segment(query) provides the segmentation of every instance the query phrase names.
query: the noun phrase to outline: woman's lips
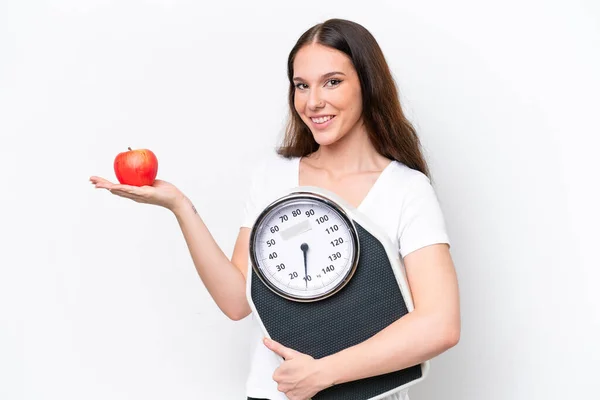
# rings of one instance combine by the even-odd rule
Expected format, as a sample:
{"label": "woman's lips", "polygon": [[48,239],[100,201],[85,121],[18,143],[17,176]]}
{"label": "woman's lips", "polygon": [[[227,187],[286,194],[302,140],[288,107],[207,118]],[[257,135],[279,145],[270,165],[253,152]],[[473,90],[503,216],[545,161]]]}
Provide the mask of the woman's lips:
{"label": "woman's lips", "polygon": [[332,122],[335,118],[335,115],[329,115],[331,116],[327,116],[315,118],[310,118],[312,125],[315,129],[322,130],[327,128]]}

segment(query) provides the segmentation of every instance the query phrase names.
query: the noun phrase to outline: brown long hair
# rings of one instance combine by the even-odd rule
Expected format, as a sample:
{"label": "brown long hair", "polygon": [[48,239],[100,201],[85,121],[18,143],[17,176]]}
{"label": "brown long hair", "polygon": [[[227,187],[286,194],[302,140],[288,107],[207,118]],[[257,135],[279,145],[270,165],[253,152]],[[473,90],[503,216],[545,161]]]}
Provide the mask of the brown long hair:
{"label": "brown long hair", "polygon": [[317,150],[319,145],[314,139],[311,132],[295,110],[294,101],[295,85],[293,81],[293,63],[296,55],[300,48],[313,42],[336,49],[344,53],[350,58],[357,73],[361,85],[363,118],[369,137],[377,152],[386,157],[400,162],[429,176],[429,169],[422,153],[420,141],[414,128],[404,115],[400,103],[396,85],[382,51],[372,34],[364,27],[354,22],[342,19],[330,19],[312,27],[301,36],[289,54],[287,68],[289,87],[288,101],[290,114],[282,143],[276,152],[286,158],[305,156]]}

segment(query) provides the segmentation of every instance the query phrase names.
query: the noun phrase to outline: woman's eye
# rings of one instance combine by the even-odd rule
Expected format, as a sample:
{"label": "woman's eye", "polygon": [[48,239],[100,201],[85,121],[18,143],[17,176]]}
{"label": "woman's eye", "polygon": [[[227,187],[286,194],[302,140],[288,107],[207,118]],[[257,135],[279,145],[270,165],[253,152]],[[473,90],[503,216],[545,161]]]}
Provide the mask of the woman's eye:
{"label": "woman's eye", "polygon": [[[328,86],[330,87],[339,85],[341,82],[341,80],[337,79],[330,79],[329,81],[328,79],[326,86]],[[295,86],[297,89],[302,90],[306,89],[307,87],[307,85],[303,83],[297,83]]]}

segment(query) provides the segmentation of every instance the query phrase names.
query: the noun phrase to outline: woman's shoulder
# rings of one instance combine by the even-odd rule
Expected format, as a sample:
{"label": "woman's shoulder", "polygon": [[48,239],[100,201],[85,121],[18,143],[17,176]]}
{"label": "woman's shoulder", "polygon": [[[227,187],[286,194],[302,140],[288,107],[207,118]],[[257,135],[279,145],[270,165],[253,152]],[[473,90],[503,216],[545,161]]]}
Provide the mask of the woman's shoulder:
{"label": "woman's shoulder", "polygon": [[415,188],[432,185],[429,177],[420,171],[409,167],[400,161],[394,160],[390,164],[391,174],[390,172],[391,178],[389,181],[390,185],[397,188],[405,189]]}
{"label": "woman's shoulder", "polygon": [[299,157],[286,157],[280,154],[275,151],[270,151],[263,153],[254,158],[252,162],[255,167],[272,168],[280,168],[287,165],[292,165],[298,162]]}
{"label": "woman's shoulder", "polygon": [[249,170],[254,171],[254,175],[269,172],[272,174],[278,174],[283,172],[288,167],[290,167],[297,163],[299,157],[294,157],[288,158],[281,155],[274,151],[270,151],[268,152],[259,154],[249,160],[247,166]]}
{"label": "woman's shoulder", "polygon": [[272,151],[265,157],[267,162],[276,167],[291,166],[295,165],[299,161],[300,157],[291,156],[287,157],[280,154],[275,151]]}

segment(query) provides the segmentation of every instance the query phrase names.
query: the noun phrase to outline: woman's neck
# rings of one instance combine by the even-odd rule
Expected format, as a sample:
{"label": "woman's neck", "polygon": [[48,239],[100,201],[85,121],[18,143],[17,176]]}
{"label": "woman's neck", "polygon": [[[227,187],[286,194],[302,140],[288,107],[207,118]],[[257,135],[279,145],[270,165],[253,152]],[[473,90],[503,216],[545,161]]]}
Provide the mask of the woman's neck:
{"label": "woman's neck", "polygon": [[327,170],[331,175],[340,176],[370,171],[380,171],[391,161],[376,151],[369,138],[364,126],[360,126],[361,129],[354,129],[346,134],[343,138],[329,145],[321,145],[318,150],[307,157],[313,166]]}

